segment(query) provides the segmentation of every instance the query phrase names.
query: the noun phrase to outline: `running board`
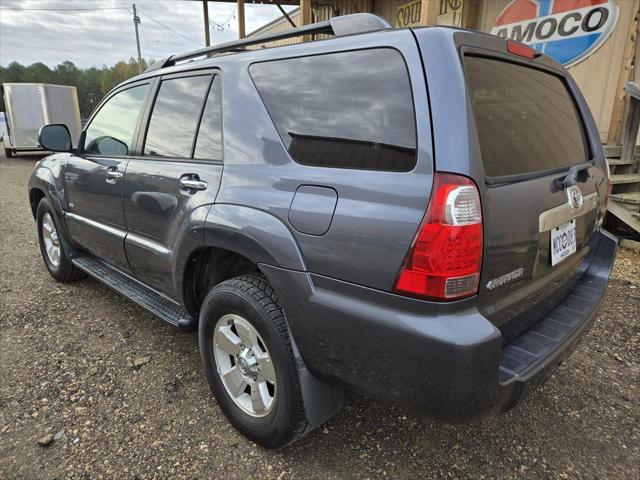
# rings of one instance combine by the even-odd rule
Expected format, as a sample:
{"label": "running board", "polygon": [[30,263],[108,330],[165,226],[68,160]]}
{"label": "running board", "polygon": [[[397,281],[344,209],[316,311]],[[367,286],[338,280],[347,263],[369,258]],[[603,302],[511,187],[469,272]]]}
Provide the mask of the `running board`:
{"label": "running board", "polygon": [[72,258],[72,262],[75,266],[113,289],[135,303],[157,316],[182,330],[189,331],[194,330],[197,325],[198,319],[187,312],[177,303],[160,294],[127,275],[112,267],[93,256],[86,254]]}

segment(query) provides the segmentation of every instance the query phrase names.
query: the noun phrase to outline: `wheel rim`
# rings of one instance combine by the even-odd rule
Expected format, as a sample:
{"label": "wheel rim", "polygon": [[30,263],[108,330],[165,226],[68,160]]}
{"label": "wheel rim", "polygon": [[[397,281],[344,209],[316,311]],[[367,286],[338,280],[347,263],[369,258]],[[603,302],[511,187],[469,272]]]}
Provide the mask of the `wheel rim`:
{"label": "wheel rim", "polygon": [[61,251],[58,234],[53,219],[49,213],[44,213],[42,220],[42,233],[45,249],[49,262],[56,268],[59,264]]}
{"label": "wheel rim", "polygon": [[254,327],[244,318],[235,314],[227,314],[220,318],[215,327],[213,338],[213,346],[217,371],[230,397],[241,410],[253,417],[263,417],[271,411],[275,403],[277,389],[275,372],[271,358],[265,343]]}

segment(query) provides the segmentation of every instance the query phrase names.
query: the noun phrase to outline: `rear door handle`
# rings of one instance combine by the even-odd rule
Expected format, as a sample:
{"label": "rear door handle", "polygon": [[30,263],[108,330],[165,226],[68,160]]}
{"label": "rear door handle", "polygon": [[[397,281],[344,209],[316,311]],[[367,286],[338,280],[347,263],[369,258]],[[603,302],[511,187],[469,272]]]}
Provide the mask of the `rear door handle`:
{"label": "rear door handle", "polygon": [[180,178],[180,186],[185,189],[194,190],[203,190],[207,189],[208,185],[206,181],[201,180],[197,174],[190,175],[185,175]]}

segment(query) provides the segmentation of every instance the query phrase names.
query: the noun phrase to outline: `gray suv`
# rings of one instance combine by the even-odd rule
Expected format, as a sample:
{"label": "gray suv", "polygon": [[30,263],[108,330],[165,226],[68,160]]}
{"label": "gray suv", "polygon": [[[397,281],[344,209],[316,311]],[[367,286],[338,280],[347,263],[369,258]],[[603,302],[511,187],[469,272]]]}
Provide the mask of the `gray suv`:
{"label": "gray suv", "polygon": [[[616,250],[616,239],[602,229],[610,178],[594,120],[577,86],[562,65],[522,44],[479,33],[441,27],[394,29],[379,17],[359,13],[277,34],[238,41],[167,58],[112,90],[92,114],[75,148],[64,125],[46,125],[40,131],[41,146],[58,152],[38,162],[27,187],[45,265],[55,280],[66,282],[91,275],[178,328],[198,331],[204,372],[220,407],[240,432],[267,448],[288,445],[341,410],[348,388],[442,420],[460,421],[512,407],[526,390],[545,381],[589,330],[604,293]],[[266,49],[246,47],[293,36],[323,34],[333,38]]]}

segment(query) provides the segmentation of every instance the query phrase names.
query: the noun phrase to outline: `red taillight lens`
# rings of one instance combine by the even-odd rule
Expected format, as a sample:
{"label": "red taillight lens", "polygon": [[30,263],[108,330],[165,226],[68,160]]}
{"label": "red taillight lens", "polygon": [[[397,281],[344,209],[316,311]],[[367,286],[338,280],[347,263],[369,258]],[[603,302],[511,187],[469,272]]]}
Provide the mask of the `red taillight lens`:
{"label": "red taillight lens", "polygon": [[525,44],[509,40],[507,43],[507,51],[511,54],[517,55],[523,57],[532,59],[536,58],[542,54]]}
{"label": "red taillight lens", "polygon": [[477,293],[482,260],[483,240],[483,231],[480,198],[477,187],[470,179],[458,175],[435,173],[430,203],[417,235],[406,257],[395,286],[396,292],[437,300],[448,300],[470,296]]}

